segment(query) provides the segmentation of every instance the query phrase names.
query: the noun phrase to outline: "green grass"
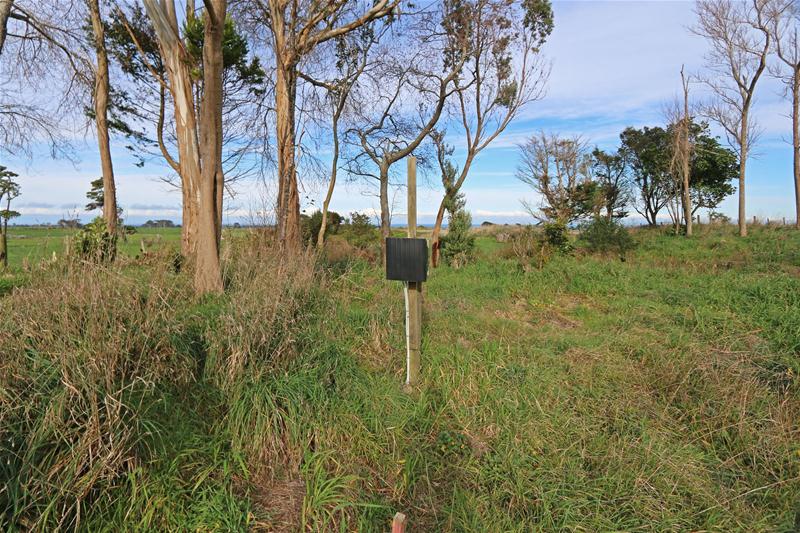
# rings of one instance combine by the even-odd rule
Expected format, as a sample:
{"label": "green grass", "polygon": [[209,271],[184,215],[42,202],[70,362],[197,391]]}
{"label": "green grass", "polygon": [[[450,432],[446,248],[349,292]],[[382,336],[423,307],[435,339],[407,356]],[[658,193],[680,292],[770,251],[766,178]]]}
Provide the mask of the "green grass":
{"label": "green grass", "polygon": [[[77,230],[51,227],[13,226],[9,230],[9,266],[13,269],[20,268],[24,263],[35,265],[44,260],[51,260],[54,253],[60,257],[65,251],[66,240],[74,236]],[[136,228],[136,233],[120,241],[119,252],[133,258],[141,252],[141,240],[145,242],[146,248],[158,247],[169,245],[178,246],[180,241],[181,228]]]}
{"label": "green grass", "polygon": [[[233,253],[230,289],[224,298],[196,302],[180,293],[183,277],[168,277],[167,287],[180,282],[154,305],[171,325],[166,334],[146,322],[140,328],[144,347],[169,334],[169,346],[156,344],[179,361],[193,361],[192,379],[155,379],[139,404],[138,427],[152,428],[132,453],[135,459],[93,492],[79,530],[298,530],[387,531],[395,511],[408,514],[411,531],[795,531],[800,522],[800,232],[779,228],[755,228],[747,239],[736,238],[732,228],[703,228],[691,240],[654,231],[636,231],[637,248],[625,260],[582,255],[552,258],[541,270],[524,269],[512,259],[502,258],[503,245],[486,236],[479,239],[479,261],[458,270],[442,267],[431,272],[425,290],[422,383],[412,391],[404,390],[404,314],[401,284],[383,280],[381,268],[358,261],[310,276],[300,267],[286,274],[270,254],[252,260]],[[5,368],[0,363],[0,392],[14,390]],[[103,353],[106,341],[87,339],[80,346]],[[133,265],[122,274],[139,278],[146,267]],[[18,346],[0,335],[0,348]],[[46,372],[32,362],[24,372]],[[160,375],[170,373],[156,357]],[[123,323],[137,320],[131,311]]]}

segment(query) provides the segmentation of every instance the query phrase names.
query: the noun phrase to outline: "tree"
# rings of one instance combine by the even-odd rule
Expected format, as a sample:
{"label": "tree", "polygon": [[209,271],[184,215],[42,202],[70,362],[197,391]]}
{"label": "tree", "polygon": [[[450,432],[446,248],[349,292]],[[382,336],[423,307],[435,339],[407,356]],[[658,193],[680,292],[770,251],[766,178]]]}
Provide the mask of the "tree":
{"label": "tree", "polygon": [[772,4],[773,10],[770,17],[772,21],[771,31],[776,55],[779,62],[771,72],[785,84],[786,92],[791,98],[793,164],[793,178],[795,191],[796,227],[800,230],[800,39],[798,39],[798,24],[800,24],[800,7],[795,0],[780,0]]}
{"label": "tree", "polygon": [[4,208],[0,210],[0,223],[2,226],[0,229],[0,261],[4,267],[8,267],[8,248],[7,244],[8,226],[8,221],[12,218],[20,216],[19,212],[11,210],[11,201],[20,195],[20,186],[13,180],[19,175],[7,169],[7,167],[0,165],[0,206],[5,202]]}
{"label": "tree", "polygon": [[623,218],[627,216],[626,208],[629,200],[629,190],[626,182],[627,166],[626,158],[620,152],[610,153],[596,147],[592,152],[592,175],[600,190],[602,201],[602,207],[605,211],[606,219]]}
{"label": "tree", "polygon": [[698,35],[706,38],[711,46],[707,59],[708,74],[700,79],[716,94],[717,100],[706,107],[704,113],[722,127],[740,159],[738,221],[740,236],[747,236],[745,193],[746,164],[749,152],[756,139],[755,120],[750,113],[757,83],[766,68],[768,55],[771,47],[771,14],[768,9],[771,0],[748,0],[744,3],[730,0],[698,0],[696,7],[698,22],[693,31]]}
{"label": "tree", "polygon": [[[32,147],[42,140],[46,141],[52,157],[72,158],[64,119],[71,115],[70,110],[81,107],[70,105],[75,93],[85,86],[85,60],[80,52],[83,34],[70,24],[59,24],[67,13],[74,11],[72,3],[65,5],[39,0],[0,0],[0,54],[3,58],[4,79],[0,81],[0,152],[32,157]],[[59,98],[52,98],[46,105],[31,98],[41,88],[51,91],[58,82],[64,82],[60,86]],[[60,79],[66,73],[66,79]]]}
{"label": "tree", "polygon": [[[320,80],[306,72],[298,71],[298,75],[313,86],[325,92],[323,108],[330,112],[330,129],[333,154],[331,159],[329,183],[320,214],[321,219],[316,240],[317,247],[322,247],[328,227],[329,207],[336,184],[341,150],[340,135],[340,122],[351,99],[355,84],[368,66],[370,58],[370,48],[379,41],[380,36],[375,34],[373,23],[367,23],[349,34],[334,39],[335,78],[331,80]],[[383,32],[389,27],[384,26]]]}
{"label": "tree", "polygon": [[403,34],[405,40],[395,39],[390,50],[380,50],[376,53],[384,55],[382,68],[364,77],[368,87],[362,89],[375,95],[373,100],[363,105],[355,124],[347,130],[348,142],[355,153],[348,163],[349,174],[375,179],[379,185],[381,244],[381,256],[385,261],[385,238],[390,236],[389,180],[392,165],[417,151],[434,130],[442,115],[448,100],[458,89],[457,82],[465,65],[469,22],[463,3],[444,2],[438,11],[407,19],[397,32]]}
{"label": "tree", "polygon": [[388,16],[394,12],[400,0],[378,0],[374,3],[327,0],[316,2],[290,2],[286,0],[256,0],[253,4],[258,19],[267,29],[271,37],[275,68],[275,80],[274,103],[278,167],[277,227],[280,246],[288,250],[297,250],[301,243],[299,197],[296,167],[296,134],[295,127],[296,105],[299,64],[322,43],[343,36],[372,21]]}
{"label": "tree", "polygon": [[[680,203],[683,209],[682,216],[686,231],[686,236],[691,236],[693,232],[693,222],[690,189],[690,170],[693,147],[690,133],[692,118],[689,112],[689,81],[685,76],[683,66],[680,73],[681,77],[683,96],[682,106],[678,103],[666,112],[672,123],[669,128],[672,140],[670,166],[671,173],[676,177],[677,188],[680,192]],[[680,217],[675,216],[676,233],[680,224]],[[679,195],[675,195],[676,200]]]}
{"label": "tree", "polygon": [[104,200],[103,207],[103,215],[108,231],[112,234],[116,232],[118,216],[117,209],[116,190],[111,153],[108,117],[108,110],[110,94],[109,67],[109,62],[105,38],[105,25],[101,12],[99,0],[85,0],[89,11],[95,56],[93,67],[94,86],[92,91],[93,111],[93,117],[95,122],[97,139],[101,162]]}
{"label": "tree", "polygon": [[185,214],[187,203],[192,213],[184,224],[196,224],[195,239],[190,239],[189,247],[195,261],[195,290],[199,293],[217,293],[223,290],[219,253],[219,235],[221,231],[221,199],[224,180],[222,162],[223,46],[225,24],[227,13],[227,0],[204,0],[205,9],[201,15],[203,34],[201,69],[202,93],[196,106],[192,80],[197,73],[192,67],[195,63],[181,36],[181,28],[185,30],[195,17],[193,2],[188,2],[186,21],[179,26],[174,0],[144,0],[145,8],[155,30],[173,101],[179,158],[177,162],[181,177]]}
{"label": "tree", "polygon": [[565,225],[577,220],[582,215],[580,207],[585,201],[581,185],[590,180],[589,170],[591,162],[584,142],[580,137],[564,138],[557,135],[541,132],[519,145],[521,162],[517,169],[517,178],[530,186],[541,196],[540,205],[538,209],[526,201],[522,203],[531,215],[543,222],[554,222]]}
{"label": "tree", "polygon": [[7,29],[8,21],[11,16],[11,12],[13,5],[13,0],[0,0],[0,55],[2,55],[3,47],[4,46],[7,34]]}
{"label": "tree", "polygon": [[102,177],[95,180],[92,180],[90,184],[90,189],[86,194],[86,196],[89,201],[85,207],[85,211],[92,211],[100,209],[103,209],[104,199],[103,179]]}
{"label": "tree", "polygon": [[690,142],[692,146],[692,153],[690,171],[690,190],[692,211],[690,217],[700,209],[714,210],[727,197],[734,193],[735,189],[732,183],[738,176],[739,164],[736,153],[732,150],[721,145],[719,139],[711,135],[708,124],[704,122],[690,124]]}
{"label": "tree", "polygon": [[[109,53],[122,74],[130,83],[113,92],[110,104],[111,128],[132,141],[141,165],[146,154],[162,157],[178,176],[183,202],[183,216],[181,249],[184,256],[191,257],[195,252],[197,221],[196,197],[182,172],[180,161],[179,133],[187,130],[168,118],[170,112],[175,115],[174,103],[167,96],[170,92],[169,78],[156,31],[141,7],[135,4],[127,13],[118,8],[112,13],[107,30],[107,42]],[[252,131],[253,109],[264,95],[265,74],[257,57],[250,60],[247,40],[239,33],[231,17],[225,16],[222,38],[223,79],[222,84],[222,172],[216,177],[222,181],[215,187],[217,224],[221,231],[224,193],[238,178],[249,173],[252,166],[244,162],[255,159],[245,157],[255,142]],[[196,95],[204,93],[203,56],[205,33],[205,17],[195,15],[193,6],[191,13],[182,23],[185,58],[188,63],[190,91]],[[169,185],[174,185],[172,178],[166,178]],[[200,106],[199,95],[194,106]],[[218,244],[222,234],[217,231]]]}
{"label": "tree", "polygon": [[456,79],[456,121],[463,130],[466,156],[459,173],[450,188],[446,189],[439,206],[432,234],[432,265],[437,266],[439,253],[439,239],[448,197],[460,190],[477,155],[499,136],[525,105],[542,97],[550,69],[541,61],[540,48],[553,30],[553,15],[550,0],[529,0],[521,3],[508,0],[474,0],[464,2],[464,9],[469,20],[467,38],[466,76]]}
{"label": "tree", "polygon": [[642,215],[650,226],[656,226],[658,222],[658,214],[668,203],[674,190],[671,180],[669,165],[670,159],[669,137],[667,132],[661,127],[646,127],[639,129],[628,127],[620,134],[621,144],[620,150],[626,160],[629,176],[629,180],[634,190],[632,205],[637,212]]}

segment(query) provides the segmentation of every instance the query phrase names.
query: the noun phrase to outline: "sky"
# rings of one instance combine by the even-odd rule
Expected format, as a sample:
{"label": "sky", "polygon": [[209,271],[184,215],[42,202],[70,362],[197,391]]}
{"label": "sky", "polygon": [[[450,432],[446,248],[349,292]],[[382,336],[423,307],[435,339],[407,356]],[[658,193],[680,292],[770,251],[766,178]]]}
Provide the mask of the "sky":
{"label": "sky", "polygon": [[[694,22],[693,1],[554,1],[555,28],[543,51],[553,64],[545,98],[530,104],[491,146],[479,155],[464,186],[468,209],[477,225],[486,220],[498,223],[531,222],[532,218],[524,210],[520,201],[538,202],[534,192],[514,177],[519,158],[517,144],[540,130],[568,136],[579,135],[590,144],[606,149],[614,149],[625,126],[663,125],[663,105],[678,96],[682,64],[689,74],[702,72],[706,42],[688,31]],[[748,217],[794,219],[789,107],[778,81],[765,75],[758,86],[754,112],[763,133],[748,164],[747,185]],[[77,216],[87,220],[95,214],[83,212],[90,181],[101,175],[98,155],[90,136],[76,146],[77,163],[52,159],[43,151],[30,160],[0,155],[0,163],[19,173],[22,192],[14,207],[23,214],[17,223],[46,223]],[[180,220],[180,195],[160,180],[168,170],[155,160],[138,169],[120,142],[112,146],[115,161],[118,201],[129,224],[157,218]],[[372,189],[362,184],[339,182],[330,207],[343,215],[355,211],[377,213],[378,201]],[[225,218],[229,223],[250,221],[263,202],[263,186],[255,180],[238,184],[235,198],[228,201]],[[422,181],[418,196],[418,219],[421,224],[432,223],[442,192],[435,177]],[[321,204],[326,184],[303,183],[304,210],[310,211]],[[393,223],[405,223],[405,191],[396,190]],[[723,202],[719,210],[736,219],[736,195]],[[692,98],[701,99],[706,96],[701,85],[691,86]],[[463,159],[463,153],[455,152],[456,163]],[[631,224],[641,220],[634,214]]]}

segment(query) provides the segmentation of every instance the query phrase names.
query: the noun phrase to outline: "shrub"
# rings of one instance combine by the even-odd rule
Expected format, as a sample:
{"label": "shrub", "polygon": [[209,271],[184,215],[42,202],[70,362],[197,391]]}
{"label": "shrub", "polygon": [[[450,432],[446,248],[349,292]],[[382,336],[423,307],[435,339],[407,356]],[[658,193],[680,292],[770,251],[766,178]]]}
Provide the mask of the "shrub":
{"label": "shrub", "polygon": [[[301,220],[301,228],[303,241],[316,246],[318,236],[322,225],[322,211],[316,210],[310,216],[302,215]],[[329,211],[326,222],[327,227],[326,234],[334,234],[338,232],[339,227],[343,221],[343,217],[334,211]]]}
{"label": "shrub", "polygon": [[352,245],[361,249],[368,249],[374,247],[380,243],[379,233],[376,227],[371,223],[369,215],[354,212],[350,214],[350,221],[341,227],[339,233]]}
{"label": "shrub", "polygon": [[475,236],[471,233],[472,223],[472,219],[470,213],[460,208],[449,216],[448,232],[441,240],[441,254],[444,262],[454,267],[458,268],[474,260],[475,256]]}
{"label": "shrub", "polygon": [[579,239],[585,243],[588,250],[593,253],[617,253],[623,261],[627,252],[631,250],[635,247],[634,241],[627,229],[623,227],[620,223],[614,220],[603,217],[598,217],[582,226]]}
{"label": "shrub", "polygon": [[110,232],[105,222],[101,217],[97,217],[74,236],[75,253],[82,259],[99,263],[110,262],[114,260],[116,256],[117,246],[117,235]]}
{"label": "shrub", "polygon": [[566,224],[559,222],[548,222],[543,225],[544,238],[547,243],[560,253],[568,254],[574,250],[569,238],[569,232]]}

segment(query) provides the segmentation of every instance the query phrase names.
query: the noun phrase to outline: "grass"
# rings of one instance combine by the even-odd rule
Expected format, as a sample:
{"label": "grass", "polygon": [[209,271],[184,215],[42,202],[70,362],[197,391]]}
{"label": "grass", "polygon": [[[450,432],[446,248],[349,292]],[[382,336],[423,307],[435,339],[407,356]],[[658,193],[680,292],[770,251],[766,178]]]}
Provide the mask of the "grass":
{"label": "grass", "polygon": [[[0,299],[4,333],[0,333],[0,456],[5,484],[0,499],[6,529],[155,530],[386,531],[396,510],[407,514],[413,531],[598,531],[619,530],[795,531],[800,522],[800,233],[784,228],[755,227],[748,239],[737,239],[732,228],[702,228],[690,240],[654,231],[636,231],[637,248],[624,261],[582,254],[555,257],[540,269],[525,269],[502,253],[503,245],[486,236],[479,239],[480,260],[458,270],[443,267],[431,272],[425,288],[423,382],[412,392],[403,390],[404,352],[403,300],[400,284],[384,281],[379,267],[355,259],[328,268],[309,259],[282,262],[268,249],[228,240],[225,297],[198,301],[189,295],[187,279],[153,263],[87,271],[58,263],[30,274],[26,286]],[[122,312],[119,301],[136,302]]]}

